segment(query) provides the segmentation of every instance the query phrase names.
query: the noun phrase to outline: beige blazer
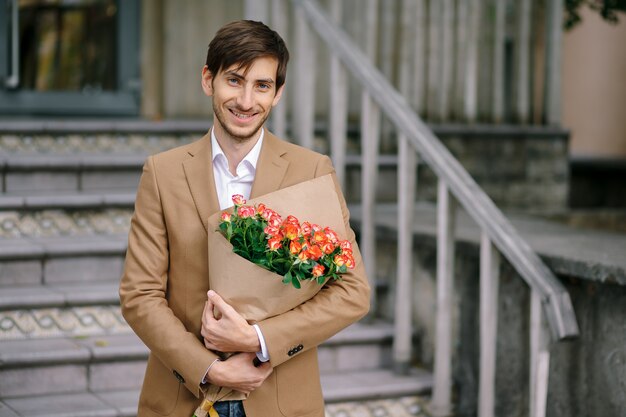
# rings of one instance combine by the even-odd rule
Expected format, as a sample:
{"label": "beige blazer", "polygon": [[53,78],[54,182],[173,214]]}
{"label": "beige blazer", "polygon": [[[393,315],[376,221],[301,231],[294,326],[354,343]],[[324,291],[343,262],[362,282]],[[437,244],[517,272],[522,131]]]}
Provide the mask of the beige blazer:
{"label": "beige blazer", "polygon": [[[129,237],[125,266],[120,286],[120,296],[123,314],[126,320],[151,351],[139,402],[138,416],[171,416],[190,417],[200,401],[199,384],[206,370],[216,356],[204,347],[200,333],[203,308],[210,285],[207,249],[207,218],[219,209],[213,175],[210,133],[198,141],[147,158],[139,185]],[[330,283],[312,299],[291,311],[259,323],[268,347],[273,372],[260,388],[254,391],[244,403],[247,417],[266,417],[325,416],[320,384],[316,347],[331,336],[366,314],[369,308],[369,289],[361,257],[348,223],[349,213],[335,177],[335,182],[350,240],[354,247],[356,267],[344,276],[343,280]],[[266,131],[251,193],[254,197],[334,172],[329,158],[298,146],[280,140]],[[294,355],[294,347],[303,347]]]}

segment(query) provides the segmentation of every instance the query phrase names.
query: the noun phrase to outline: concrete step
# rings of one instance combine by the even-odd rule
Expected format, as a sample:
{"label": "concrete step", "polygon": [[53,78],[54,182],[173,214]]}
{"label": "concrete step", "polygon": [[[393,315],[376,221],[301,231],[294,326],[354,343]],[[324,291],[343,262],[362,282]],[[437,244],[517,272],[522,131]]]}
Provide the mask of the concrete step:
{"label": "concrete step", "polygon": [[83,236],[0,239],[0,287],[36,285],[51,285],[63,283],[102,282],[118,281],[121,275],[127,243],[127,234],[115,234],[113,235]]}
{"label": "concrete step", "polygon": [[0,295],[0,311],[15,309],[38,309],[54,307],[59,308],[81,306],[119,304],[118,287],[119,285],[117,281],[112,281],[103,283],[97,282],[86,282],[79,285],[73,284],[64,284],[60,283],[47,285],[18,286],[2,288]]}
{"label": "concrete step", "polygon": [[48,190],[35,192],[23,191],[18,191],[0,194],[0,211],[13,210],[27,211],[59,209],[72,210],[78,210],[110,208],[133,208],[135,199],[135,191],[123,191],[107,189],[91,191],[76,191],[72,190],[62,191],[52,191]]}
{"label": "concrete step", "polygon": [[[138,338],[127,327],[114,329],[117,334],[98,334],[84,337],[28,338],[9,340],[0,340],[0,398],[26,396],[61,394],[84,391],[99,391],[123,388],[128,389],[140,388],[143,377],[148,350]],[[324,375],[349,375],[354,372],[378,372],[390,363],[391,325],[384,323],[369,325],[356,323],[319,347],[320,372]],[[358,391],[346,390],[340,397],[364,395]],[[376,378],[370,382],[376,386]]]}
{"label": "concrete step", "polygon": [[[426,371],[418,370],[412,375],[404,377],[395,376],[389,371],[382,371],[360,373],[356,372],[344,375],[322,376],[322,386],[326,404],[326,412],[328,416],[357,417],[370,417],[390,415],[397,417],[428,417],[422,405],[425,401],[414,396],[430,392],[432,385],[432,378]],[[39,396],[31,398],[19,397],[0,399],[0,417],[136,417],[139,390],[119,390],[84,392]],[[341,385],[349,382],[352,386],[348,390]],[[379,381],[374,384],[363,383],[363,381]],[[379,398],[392,398],[387,401],[380,401]],[[358,405],[347,401],[359,400]]]}

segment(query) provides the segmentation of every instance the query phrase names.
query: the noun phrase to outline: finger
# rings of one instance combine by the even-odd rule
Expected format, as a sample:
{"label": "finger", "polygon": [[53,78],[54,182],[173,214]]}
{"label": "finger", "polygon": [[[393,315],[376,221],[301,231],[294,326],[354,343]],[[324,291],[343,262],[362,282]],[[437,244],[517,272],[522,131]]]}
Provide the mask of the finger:
{"label": "finger", "polygon": [[208,323],[215,321],[216,321],[215,313],[214,312],[215,306],[213,302],[210,298],[207,298],[207,300],[205,303],[205,310],[203,315],[203,319],[204,317]]}
{"label": "finger", "polygon": [[224,315],[228,315],[235,310],[225,301],[224,301],[222,297],[213,290],[209,290],[208,294],[208,300],[213,303],[214,306]]}

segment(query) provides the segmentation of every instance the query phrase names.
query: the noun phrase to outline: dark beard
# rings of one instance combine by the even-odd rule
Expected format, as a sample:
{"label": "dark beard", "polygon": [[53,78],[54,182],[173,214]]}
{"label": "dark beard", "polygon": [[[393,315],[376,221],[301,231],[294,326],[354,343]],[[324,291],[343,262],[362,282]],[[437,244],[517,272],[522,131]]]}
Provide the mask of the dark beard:
{"label": "dark beard", "polygon": [[227,134],[240,143],[246,142],[255,137],[264,124],[271,112],[270,110],[266,113],[264,118],[260,120],[258,124],[250,135],[243,136],[234,132],[226,125],[224,115],[213,103],[213,109],[215,117],[217,118],[221,126]]}

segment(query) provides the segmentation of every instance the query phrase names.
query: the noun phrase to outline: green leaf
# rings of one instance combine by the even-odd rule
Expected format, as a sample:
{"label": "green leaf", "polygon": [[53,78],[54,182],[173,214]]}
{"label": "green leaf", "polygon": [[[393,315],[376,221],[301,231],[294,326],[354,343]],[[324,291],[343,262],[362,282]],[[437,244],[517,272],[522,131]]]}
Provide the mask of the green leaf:
{"label": "green leaf", "polygon": [[293,276],[291,281],[293,286],[298,289],[302,288],[300,282],[297,277]]}
{"label": "green leaf", "polygon": [[284,276],[283,279],[283,283],[286,284],[290,284],[288,283],[292,282],[292,277],[293,279],[291,272],[287,272]]}

